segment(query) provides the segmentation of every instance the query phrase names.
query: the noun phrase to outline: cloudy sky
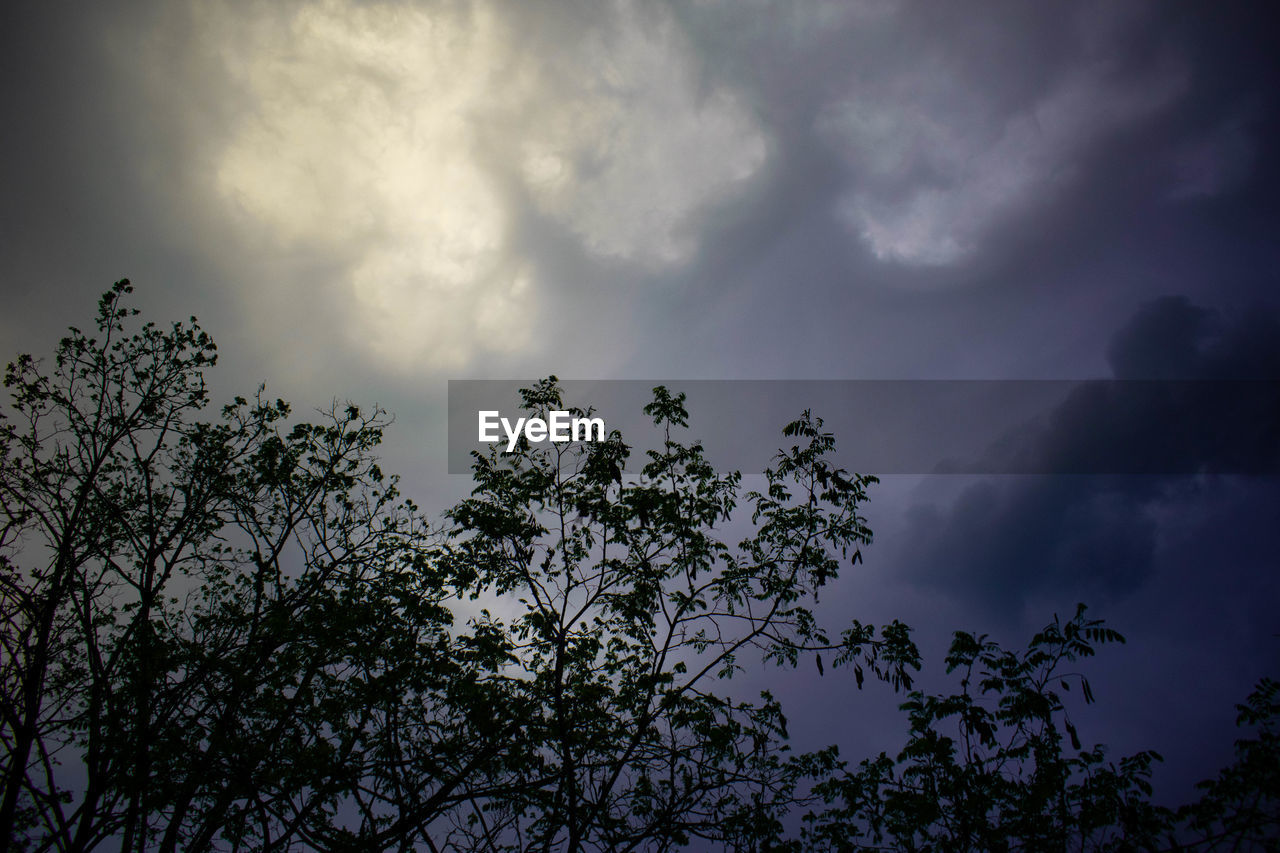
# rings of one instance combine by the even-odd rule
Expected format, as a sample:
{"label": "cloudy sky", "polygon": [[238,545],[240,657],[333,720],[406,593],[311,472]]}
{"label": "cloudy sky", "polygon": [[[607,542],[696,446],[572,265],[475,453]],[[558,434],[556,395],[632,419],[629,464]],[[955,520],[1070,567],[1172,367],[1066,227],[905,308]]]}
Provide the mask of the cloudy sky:
{"label": "cloudy sky", "polygon": [[[0,340],[5,354],[48,351],[67,324],[88,322],[98,293],[129,276],[149,317],[199,317],[221,345],[214,387],[225,397],[262,383],[304,409],[336,398],[383,405],[398,415],[385,452],[412,492],[440,508],[467,483],[444,472],[446,380],[556,375],[589,379],[880,379],[1275,378],[1280,372],[1277,132],[1276,70],[1260,5],[1087,2],[919,2],[796,0],[368,2],[333,0],[247,4],[181,0],[166,3],[8,4],[0,20],[4,128],[0,130]],[[1273,478],[1213,476],[886,477],[868,510],[878,537],[865,570],[824,605],[831,620],[905,618],[936,660],[953,628],[988,631],[1012,643],[1083,598],[1132,640],[1092,669],[1099,700],[1084,738],[1164,752],[1163,786],[1178,793],[1229,757],[1234,704],[1259,676],[1280,670],[1280,489]],[[793,716],[841,733],[848,755],[889,746],[883,703],[806,675],[781,676]],[[1090,431],[1090,407],[1064,403],[1024,440],[1047,460]]]}

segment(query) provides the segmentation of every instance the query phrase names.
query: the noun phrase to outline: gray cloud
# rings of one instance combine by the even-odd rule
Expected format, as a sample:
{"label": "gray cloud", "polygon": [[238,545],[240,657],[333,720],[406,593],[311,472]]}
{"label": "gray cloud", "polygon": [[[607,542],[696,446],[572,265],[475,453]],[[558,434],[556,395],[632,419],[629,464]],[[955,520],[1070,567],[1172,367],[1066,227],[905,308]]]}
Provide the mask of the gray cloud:
{"label": "gray cloud", "polygon": [[1172,186],[1168,197],[1174,200],[1193,200],[1213,197],[1235,190],[1245,182],[1253,170],[1257,156],[1257,147],[1252,126],[1255,110],[1242,110],[1207,130],[1196,134],[1176,147],[1171,156]]}
{"label": "gray cloud", "polygon": [[965,261],[1006,221],[1050,204],[1058,190],[1075,179],[1099,143],[1156,115],[1187,89],[1187,68],[1174,56],[1158,55],[1136,67],[1124,61],[1124,50],[1146,14],[1108,4],[1080,4],[1060,34],[1066,46],[1047,65],[1024,77],[1022,46],[1028,35],[997,13],[976,16],[970,8],[956,33],[937,34],[926,27],[893,31],[904,58],[894,75],[853,75],[841,96],[827,104],[817,118],[817,130],[841,156],[849,170],[849,185],[839,205],[839,215],[880,260],[927,266],[947,266]]}

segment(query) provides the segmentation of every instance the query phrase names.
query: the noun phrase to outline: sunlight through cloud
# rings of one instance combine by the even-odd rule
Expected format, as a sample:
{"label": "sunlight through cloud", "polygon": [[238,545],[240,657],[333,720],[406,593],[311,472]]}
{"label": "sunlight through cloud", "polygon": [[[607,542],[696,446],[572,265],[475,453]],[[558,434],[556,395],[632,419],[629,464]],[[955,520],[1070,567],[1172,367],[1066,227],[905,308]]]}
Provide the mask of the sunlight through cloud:
{"label": "sunlight through cloud", "polygon": [[222,40],[221,58],[242,99],[240,113],[216,162],[215,192],[252,232],[288,251],[311,250],[334,258],[343,271],[351,338],[392,366],[457,368],[482,351],[518,351],[530,342],[538,306],[535,264],[516,250],[519,187],[541,215],[560,223],[588,254],[637,264],[650,271],[684,262],[695,252],[702,217],[716,201],[759,170],[767,152],[764,135],[731,93],[699,85],[692,52],[671,20],[621,4],[606,8],[554,51],[521,41],[513,15],[493,4],[360,4],[328,0],[244,16],[220,5],[200,6],[204,29]]}

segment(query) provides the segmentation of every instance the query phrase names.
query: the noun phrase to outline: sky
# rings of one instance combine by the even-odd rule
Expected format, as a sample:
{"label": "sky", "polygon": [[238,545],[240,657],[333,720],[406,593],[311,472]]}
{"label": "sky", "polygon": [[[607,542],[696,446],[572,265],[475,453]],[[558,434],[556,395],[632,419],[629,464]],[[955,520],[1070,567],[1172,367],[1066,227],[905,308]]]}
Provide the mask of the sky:
{"label": "sky", "polygon": [[[66,325],[89,323],[97,295],[126,276],[147,316],[161,321],[196,315],[220,344],[215,397],[251,392],[260,382],[301,409],[347,399],[396,413],[383,456],[425,507],[443,510],[467,485],[445,471],[447,380],[562,376],[580,379],[1277,379],[1280,339],[1276,68],[1263,4],[1239,3],[753,0],[382,2],[291,0],[270,4],[172,0],[168,2],[7,4],[1,13],[0,344],[4,355],[49,352]],[[1175,800],[1230,757],[1235,704],[1261,675],[1280,675],[1280,486],[1274,478],[1223,474],[1221,441],[1181,450],[1204,463],[1202,476],[885,476],[866,509],[877,538],[863,565],[822,603],[828,621],[904,619],[936,661],[953,629],[987,632],[1013,645],[1081,599],[1131,640],[1089,664],[1099,705],[1080,712],[1082,738],[1165,754],[1158,790]],[[836,732],[849,759],[895,744],[894,699],[809,673],[760,673],[808,731]],[[1033,459],[1061,459],[1091,435],[1097,412],[1078,399],[1050,409],[1021,439]]]}

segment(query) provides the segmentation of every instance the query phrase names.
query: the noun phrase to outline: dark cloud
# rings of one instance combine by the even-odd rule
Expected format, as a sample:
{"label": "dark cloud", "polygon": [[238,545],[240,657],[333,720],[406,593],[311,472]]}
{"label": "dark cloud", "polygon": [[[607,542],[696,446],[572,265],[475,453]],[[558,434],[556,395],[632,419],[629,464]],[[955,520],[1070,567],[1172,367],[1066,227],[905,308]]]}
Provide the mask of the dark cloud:
{"label": "dark cloud", "polygon": [[[1249,482],[1225,477],[1224,473],[1275,471],[1280,454],[1280,399],[1275,382],[1238,382],[1280,378],[1280,323],[1275,312],[1259,307],[1239,317],[1227,317],[1175,296],[1146,303],[1112,339],[1107,356],[1118,382],[1083,383],[1051,412],[1001,441],[992,452],[1022,459],[1023,470],[1065,471],[1078,470],[1147,471],[1155,473],[1109,476],[1035,476],[988,479],[967,487],[949,507],[919,506],[911,510],[909,540],[916,542],[914,578],[1001,609],[1018,611],[1027,599],[1041,594],[1109,601],[1137,592],[1159,567],[1160,544],[1169,532],[1162,518],[1174,503],[1193,516],[1199,502],[1202,514]],[[1280,519],[1276,495],[1264,492],[1276,517]],[[1189,473],[1169,477],[1172,469]]]}
{"label": "dark cloud", "polygon": [[1217,381],[1277,379],[1280,375],[1280,319],[1275,311],[1262,304],[1254,306],[1234,318],[1225,318],[1218,312],[1193,304],[1184,296],[1170,296],[1146,303],[1113,338],[1106,354],[1115,378],[1126,380],[1184,380]]}
{"label": "dark cloud", "polygon": [[1156,526],[1145,514],[1145,504],[1156,490],[1120,480],[1081,476],[1019,477],[1012,482],[984,481],[969,487],[949,508],[917,507],[911,513],[908,527],[912,530],[914,578],[927,584],[936,585],[997,610],[1018,614],[1028,595],[1068,590],[1084,599],[1110,598],[1137,589],[1151,571]]}

